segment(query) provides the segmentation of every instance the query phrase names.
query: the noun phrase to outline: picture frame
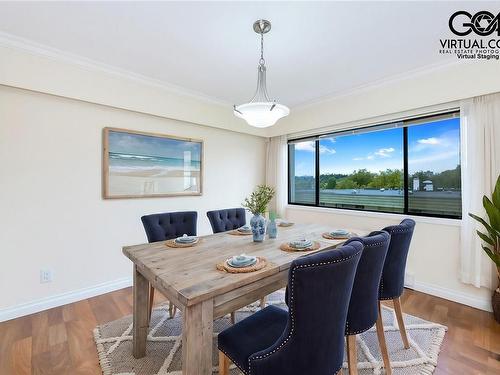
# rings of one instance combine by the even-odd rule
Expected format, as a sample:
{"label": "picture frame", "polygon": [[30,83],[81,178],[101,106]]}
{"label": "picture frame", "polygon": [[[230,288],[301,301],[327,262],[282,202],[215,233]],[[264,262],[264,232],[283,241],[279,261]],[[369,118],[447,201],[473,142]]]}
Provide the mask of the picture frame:
{"label": "picture frame", "polygon": [[187,138],[169,135],[109,127],[104,127],[103,133],[102,195],[104,199],[148,198],[157,197],[202,196],[203,178],[203,141],[199,139]]}

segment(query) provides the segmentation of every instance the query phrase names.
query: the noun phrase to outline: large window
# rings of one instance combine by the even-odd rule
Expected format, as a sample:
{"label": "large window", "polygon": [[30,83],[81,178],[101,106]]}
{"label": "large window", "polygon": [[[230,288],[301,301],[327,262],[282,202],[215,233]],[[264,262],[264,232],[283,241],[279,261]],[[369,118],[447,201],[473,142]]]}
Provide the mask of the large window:
{"label": "large window", "polygon": [[361,210],[457,218],[461,218],[460,157],[460,120],[457,112],[323,135],[307,139],[293,140],[289,142],[289,204],[295,204]]}
{"label": "large window", "polygon": [[294,176],[293,181],[290,185],[290,190],[289,195],[292,202],[299,204],[315,205],[316,200],[315,192],[316,190],[316,141],[306,140],[304,141],[296,142],[289,144],[289,173]]}

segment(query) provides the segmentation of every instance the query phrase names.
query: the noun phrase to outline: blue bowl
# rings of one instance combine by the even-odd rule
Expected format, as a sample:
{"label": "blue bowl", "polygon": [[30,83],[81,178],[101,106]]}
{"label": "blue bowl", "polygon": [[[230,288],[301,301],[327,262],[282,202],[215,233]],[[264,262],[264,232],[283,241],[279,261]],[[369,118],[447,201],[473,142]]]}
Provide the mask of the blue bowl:
{"label": "blue bowl", "polygon": [[312,246],[312,241],[308,240],[300,240],[298,241],[291,241],[289,244],[289,246],[297,249],[304,249]]}
{"label": "blue bowl", "polygon": [[191,243],[196,241],[197,239],[197,237],[195,236],[183,236],[181,237],[177,237],[175,240],[175,242],[180,243]]}
{"label": "blue bowl", "polygon": [[339,230],[334,230],[329,233],[331,236],[336,237],[347,237],[349,235],[349,231],[342,229],[337,229]]}
{"label": "blue bowl", "polygon": [[233,257],[228,259],[228,261],[227,261],[230,266],[238,268],[250,266],[256,263],[257,262],[257,258],[253,256],[235,256]]}

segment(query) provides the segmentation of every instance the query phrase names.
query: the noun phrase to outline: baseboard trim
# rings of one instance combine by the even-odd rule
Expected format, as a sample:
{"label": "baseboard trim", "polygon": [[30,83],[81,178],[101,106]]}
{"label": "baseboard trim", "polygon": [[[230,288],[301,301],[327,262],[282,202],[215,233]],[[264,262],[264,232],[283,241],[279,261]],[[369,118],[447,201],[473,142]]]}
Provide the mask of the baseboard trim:
{"label": "baseboard trim", "polygon": [[78,301],[124,288],[128,287],[132,285],[132,280],[130,277],[127,277],[99,284],[89,287],[44,298],[0,310],[0,322],[1,322],[39,312],[48,309],[60,306]]}
{"label": "baseboard trim", "polygon": [[422,282],[415,281],[413,285],[408,288],[424,293],[445,299],[465,305],[473,307],[482,310],[492,312],[491,299],[489,298],[472,297],[471,295],[462,293],[456,291]]}
{"label": "baseboard trim", "polygon": [[[24,316],[52,308],[75,302],[131,286],[133,280],[129,277],[123,278],[103,283],[94,286],[52,296],[0,310],[0,322]],[[492,312],[491,301],[489,298],[477,298],[445,288],[440,287],[422,282],[416,282],[409,288],[420,292],[449,300],[485,311]]]}

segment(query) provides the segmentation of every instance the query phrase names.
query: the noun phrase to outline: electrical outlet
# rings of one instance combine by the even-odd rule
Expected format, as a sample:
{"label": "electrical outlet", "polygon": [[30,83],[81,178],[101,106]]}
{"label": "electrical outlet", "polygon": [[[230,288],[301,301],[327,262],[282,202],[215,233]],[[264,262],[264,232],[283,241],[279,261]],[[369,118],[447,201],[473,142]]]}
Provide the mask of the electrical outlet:
{"label": "electrical outlet", "polygon": [[406,272],[405,275],[404,286],[408,288],[413,289],[415,284],[415,276],[414,274],[410,272]]}
{"label": "electrical outlet", "polygon": [[43,270],[40,270],[40,283],[47,283],[52,281],[52,271],[47,269]]}

